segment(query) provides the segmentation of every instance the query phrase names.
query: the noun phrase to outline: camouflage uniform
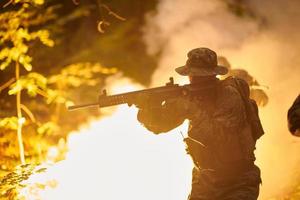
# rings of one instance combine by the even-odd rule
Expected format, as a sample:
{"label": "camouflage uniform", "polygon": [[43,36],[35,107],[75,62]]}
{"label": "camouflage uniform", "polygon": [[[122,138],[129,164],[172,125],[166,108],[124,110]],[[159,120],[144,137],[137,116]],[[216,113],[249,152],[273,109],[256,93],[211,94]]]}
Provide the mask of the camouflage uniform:
{"label": "camouflage uniform", "polygon": [[[156,107],[140,109],[138,115],[138,120],[149,130],[157,134],[167,132],[180,125],[185,119],[189,119],[189,125],[188,136],[185,140],[188,152],[191,156],[195,165],[193,172],[192,189],[188,200],[256,200],[259,193],[259,185],[261,181],[259,168],[254,165],[255,157],[253,152],[255,148],[255,142],[247,116],[246,108],[238,88],[239,86],[249,93],[249,89],[247,85],[243,80],[233,78],[229,78],[223,81],[217,79],[208,83],[201,83],[199,87],[204,84],[212,84],[212,88],[200,94],[195,94],[188,96],[179,97],[176,99],[169,100],[162,105]],[[198,51],[206,51],[201,47]]]}
{"label": "camouflage uniform", "polygon": [[288,111],[288,118],[289,130],[292,134],[296,136],[300,136],[300,95],[298,95],[298,96],[291,107]]}
{"label": "camouflage uniform", "polygon": [[226,58],[222,56],[219,56],[218,58],[218,62],[222,63],[225,67],[227,67],[229,71],[227,75],[220,77],[223,79],[224,79],[231,76],[233,77],[237,77],[246,81],[250,87],[250,98],[255,100],[259,106],[265,106],[268,102],[268,97],[266,93],[262,88],[262,87],[254,77],[249,74],[246,70],[242,69],[232,69],[230,64]]}

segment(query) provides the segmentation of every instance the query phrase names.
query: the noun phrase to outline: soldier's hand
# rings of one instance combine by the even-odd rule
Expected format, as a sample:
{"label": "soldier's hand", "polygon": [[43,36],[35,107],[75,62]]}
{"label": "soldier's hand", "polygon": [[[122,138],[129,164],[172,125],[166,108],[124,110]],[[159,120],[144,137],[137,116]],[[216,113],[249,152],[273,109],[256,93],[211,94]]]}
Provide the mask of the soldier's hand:
{"label": "soldier's hand", "polygon": [[144,124],[146,123],[147,124],[152,124],[152,119],[153,121],[154,116],[159,115],[160,112],[161,114],[161,108],[157,107],[141,107],[143,108],[139,108],[139,110],[137,116],[138,121]]}

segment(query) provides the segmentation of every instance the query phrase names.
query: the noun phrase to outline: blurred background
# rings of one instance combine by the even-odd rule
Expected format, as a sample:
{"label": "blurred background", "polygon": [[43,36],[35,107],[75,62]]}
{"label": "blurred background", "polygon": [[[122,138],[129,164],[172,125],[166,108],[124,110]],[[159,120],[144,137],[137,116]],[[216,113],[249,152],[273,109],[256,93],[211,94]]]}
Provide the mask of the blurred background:
{"label": "blurred background", "polygon": [[192,162],[185,152],[181,134],[186,132],[186,123],[165,135],[153,135],[140,125],[136,119],[136,107],[123,106],[100,109],[90,108],[74,111],[67,111],[66,106],[83,103],[96,102],[103,89],[107,89],[108,95],[164,85],[172,75],[176,83],[185,84],[188,80],[175,74],[174,68],[183,65],[186,60],[186,54],[191,48],[208,47],[216,51],[218,55],[226,57],[233,69],[244,69],[259,82],[269,97],[268,103],[260,108],[260,115],[266,134],[258,141],[256,150],[257,164],[261,169],[263,182],[260,196],[261,200],[275,200],[300,199],[300,141],[289,134],[287,129],[286,114],[293,101],[299,93],[300,83],[300,40],[299,36],[300,12],[300,2],[296,0],[276,0],[270,1],[248,0],[143,0],[2,0],[0,7],[0,199],[104,199],[108,200],[125,199],[162,199],[179,200],[186,199],[190,189]]}

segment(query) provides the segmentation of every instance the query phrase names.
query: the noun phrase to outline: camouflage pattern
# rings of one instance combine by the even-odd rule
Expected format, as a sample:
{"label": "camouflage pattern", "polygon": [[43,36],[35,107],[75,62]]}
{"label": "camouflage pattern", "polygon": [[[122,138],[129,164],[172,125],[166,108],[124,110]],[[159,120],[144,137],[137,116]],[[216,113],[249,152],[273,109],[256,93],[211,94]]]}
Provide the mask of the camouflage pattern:
{"label": "camouflage pattern", "polygon": [[230,177],[216,175],[214,171],[207,171],[199,170],[198,168],[194,168],[193,170],[192,189],[190,194],[187,200],[257,200],[259,193],[259,186],[258,177],[260,177],[260,171],[256,166],[254,168],[238,176],[234,176]]}
{"label": "camouflage pattern", "polygon": [[[188,152],[191,156],[195,164],[191,194],[188,200],[230,200],[241,199],[245,200],[249,199],[253,200],[257,199],[259,189],[259,185],[261,180],[259,170],[254,164],[255,159],[254,152],[256,140],[253,138],[250,125],[248,121],[244,103],[238,89],[233,86],[234,78],[230,78],[223,81],[215,81],[215,89],[211,89],[202,94],[186,97],[179,97],[162,105],[149,109],[145,108],[139,110],[138,119],[147,129],[155,133],[161,133],[166,132],[180,125],[185,119],[189,119],[189,127],[188,136],[185,140]],[[240,87],[249,87],[244,80]],[[244,88],[246,91],[250,88]],[[228,173],[230,172],[239,172],[237,173]]]}
{"label": "camouflage pattern", "polygon": [[227,68],[223,66],[218,65],[217,56],[217,54],[213,51],[207,48],[201,47],[203,48],[197,48],[192,50],[188,52],[187,56],[188,58],[185,65],[177,68],[174,70],[181,75],[186,76],[207,76],[224,75],[228,72]]}
{"label": "camouflage pattern", "polygon": [[294,102],[293,104],[288,111],[288,117],[287,115],[288,120],[289,130],[293,135],[298,136],[300,137],[300,95],[298,95],[298,96]]}
{"label": "camouflage pattern", "polygon": [[255,100],[259,106],[265,106],[268,102],[268,97],[265,91],[266,87],[260,85],[257,80],[246,71],[247,70],[241,69],[233,69],[228,61],[225,57],[221,56],[218,57],[218,62],[224,66],[229,70],[227,75],[221,76],[221,79],[225,79],[230,76],[235,77],[242,79],[246,81],[250,87],[250,98]]}

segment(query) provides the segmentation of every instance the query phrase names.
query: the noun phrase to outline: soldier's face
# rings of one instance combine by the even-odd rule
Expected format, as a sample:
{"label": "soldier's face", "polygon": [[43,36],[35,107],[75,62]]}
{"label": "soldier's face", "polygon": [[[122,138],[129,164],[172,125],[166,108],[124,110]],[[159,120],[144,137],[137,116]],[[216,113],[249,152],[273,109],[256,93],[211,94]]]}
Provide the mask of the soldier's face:
{"label": "soldier's face", "polygon": [[188,76],[189,78],[190,83],[194,83],[205,80],[205,77],[193,76]]}
{"label": "soldier's face", "polygon": [[194,84],[199,83],[203,83],[211,81],[215,81],[216,77],[217,76],[188,76],[189,80],[191,84],[196,83]]}

